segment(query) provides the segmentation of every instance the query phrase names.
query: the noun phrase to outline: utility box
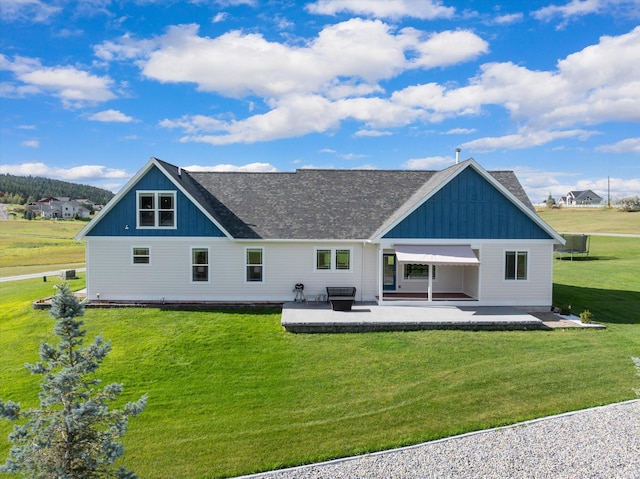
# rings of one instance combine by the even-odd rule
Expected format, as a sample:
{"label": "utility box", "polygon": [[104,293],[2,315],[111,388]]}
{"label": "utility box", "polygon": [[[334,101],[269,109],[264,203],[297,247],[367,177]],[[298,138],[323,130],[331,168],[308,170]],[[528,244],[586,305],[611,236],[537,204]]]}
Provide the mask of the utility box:
{"label": "utility box", "polygon": [[60,279],[65,280],[77,279],[76,272],[76,270],[72,269],[74,270],[61,270],[60,275]]}

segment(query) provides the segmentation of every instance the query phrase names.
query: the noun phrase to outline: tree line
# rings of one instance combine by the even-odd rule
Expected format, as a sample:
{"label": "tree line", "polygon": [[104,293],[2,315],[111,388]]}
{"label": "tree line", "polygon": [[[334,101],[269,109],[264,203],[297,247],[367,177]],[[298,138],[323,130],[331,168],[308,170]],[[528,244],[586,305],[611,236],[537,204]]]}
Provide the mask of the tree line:
{"label": "tree line", "polygon": [[19,176],[7,174],[0,174],[0,203],[17,204],[26,204],[47,197],[68,197],[74,199],[87,199],[96,204],[105,205],[114,195],[111,191],[96,187],[42,177],[30,176]]}

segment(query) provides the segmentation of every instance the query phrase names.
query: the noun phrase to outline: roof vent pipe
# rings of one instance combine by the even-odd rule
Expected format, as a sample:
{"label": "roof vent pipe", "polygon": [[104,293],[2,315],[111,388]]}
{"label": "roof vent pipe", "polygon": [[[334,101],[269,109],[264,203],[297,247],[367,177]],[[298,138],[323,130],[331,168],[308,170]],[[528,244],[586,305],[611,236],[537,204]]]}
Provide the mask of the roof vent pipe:
{"label": "roof vent pipe", "polygon": [[460,163],[459,162],[459,157],[461,150],[462,149],[458,147],[455,151],[456,151],[456,164]]}

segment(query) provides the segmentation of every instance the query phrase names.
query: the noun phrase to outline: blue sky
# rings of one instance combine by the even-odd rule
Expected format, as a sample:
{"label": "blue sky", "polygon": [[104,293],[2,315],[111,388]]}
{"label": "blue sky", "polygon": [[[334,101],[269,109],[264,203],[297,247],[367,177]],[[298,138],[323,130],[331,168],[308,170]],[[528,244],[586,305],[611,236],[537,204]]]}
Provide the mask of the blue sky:
{"label": "blue sky", "polygon": [[152,156],[189,169],[292,171],[298,168],[440,169],[455,163],[455,148],[462,148],[460,159],[472,157],[487,169],[514,169],[533,202],[540,202],[550,194],[558,197],[576,189],[592,189],[606,199],[608,178],[613,199],[640,194],[640,0],[530,0],[526,1],[372,0],[260,1],[256,0],[128,1],[90,0],[73,1],[3,0],[0,4],[0,173],[45,176],[118,190]]}

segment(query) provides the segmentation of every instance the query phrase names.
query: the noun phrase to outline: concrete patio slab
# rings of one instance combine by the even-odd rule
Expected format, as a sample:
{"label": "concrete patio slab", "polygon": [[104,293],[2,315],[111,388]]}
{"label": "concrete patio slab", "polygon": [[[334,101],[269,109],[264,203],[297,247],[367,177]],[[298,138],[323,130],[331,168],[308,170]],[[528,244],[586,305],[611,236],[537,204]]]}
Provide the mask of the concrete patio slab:
{"label": "concrete patio slab", "polygon": [[512,307],[434,306],[380,306],[375,303],[356,303],[351,311],[333,311],[327,303],[290,303],[283,304],[281,324],[288,331],[298,333],[359,332],[382,331],[405,331],[435,329],[498,330],[515,330],[548,329],[541,320],[519,309]]}

